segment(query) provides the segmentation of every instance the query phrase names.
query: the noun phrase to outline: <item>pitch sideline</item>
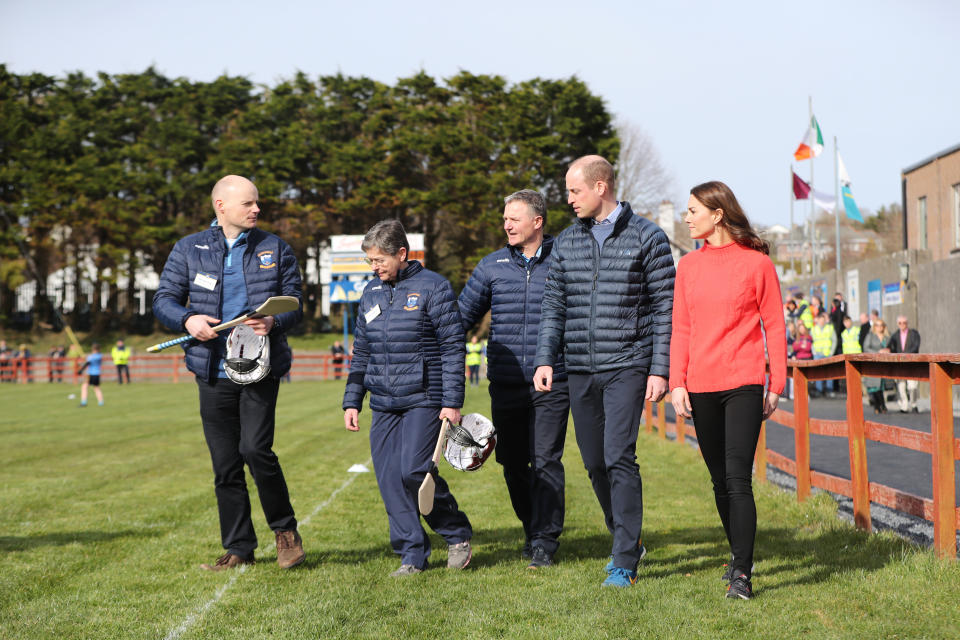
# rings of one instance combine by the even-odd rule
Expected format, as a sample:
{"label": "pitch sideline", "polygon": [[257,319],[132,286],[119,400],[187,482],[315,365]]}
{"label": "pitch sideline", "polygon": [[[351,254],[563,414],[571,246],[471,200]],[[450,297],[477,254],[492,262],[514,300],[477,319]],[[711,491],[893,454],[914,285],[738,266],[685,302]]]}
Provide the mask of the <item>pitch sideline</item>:
{"label": "pitch sideline", "polygon": [[[220,601],[224,595],[236,582],[246,570],[248,565],[242,565],[236,569],[228,582],[220,587],[211,599],[207,601],[192,612],[176,627],[165,636],[163,640],[176,640],[199,620],[206,612]],[[348,487],[357,477],[360,473],[352,473],[350,477],[339,487],[332,492],[325,501],[317,505],[309,515],[298,523],[298,528],[307,525],[311,519],[331,503],[339,493]],[[275,542],[264,549],[268,554],[275,546]],[[372,457],[363,464],[368,465],[372,464]]]}

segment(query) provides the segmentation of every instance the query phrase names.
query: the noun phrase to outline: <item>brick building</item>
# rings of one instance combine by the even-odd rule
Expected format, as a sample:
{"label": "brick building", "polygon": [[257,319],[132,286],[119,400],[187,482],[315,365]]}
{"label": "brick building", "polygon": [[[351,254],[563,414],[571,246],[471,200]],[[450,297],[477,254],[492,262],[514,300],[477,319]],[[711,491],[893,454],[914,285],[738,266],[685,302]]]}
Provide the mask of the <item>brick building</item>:
{"label": "brick building", "polygon": [[960,143],[921,161],[902,170],[902,191],[904,219],[904,249],[930,250],[934,261],[954,256],[960,256]]}

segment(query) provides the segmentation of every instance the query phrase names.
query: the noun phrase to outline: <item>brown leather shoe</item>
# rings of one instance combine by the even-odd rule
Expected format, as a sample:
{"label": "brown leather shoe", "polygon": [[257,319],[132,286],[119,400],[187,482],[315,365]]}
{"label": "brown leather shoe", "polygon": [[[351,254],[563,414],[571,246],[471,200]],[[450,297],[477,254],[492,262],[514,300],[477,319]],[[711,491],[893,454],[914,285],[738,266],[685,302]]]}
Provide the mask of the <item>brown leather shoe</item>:
{"label": "brown leather shoe", "polygon": [[205,563],[200,565],[202,569],[210,571],[221,571],[231,569],[243,565],[252,565],[256,562],[252,559],[245,559],[228,552],[217,559],[213,565]]}
{"label": "brown leather shoe", "polygon": [[302,563],[305,558],[305,553],[303,549],[301,537],[297,531],[280,531],[276,533],[277,562],[281,569],[288,569],[296,566]]}

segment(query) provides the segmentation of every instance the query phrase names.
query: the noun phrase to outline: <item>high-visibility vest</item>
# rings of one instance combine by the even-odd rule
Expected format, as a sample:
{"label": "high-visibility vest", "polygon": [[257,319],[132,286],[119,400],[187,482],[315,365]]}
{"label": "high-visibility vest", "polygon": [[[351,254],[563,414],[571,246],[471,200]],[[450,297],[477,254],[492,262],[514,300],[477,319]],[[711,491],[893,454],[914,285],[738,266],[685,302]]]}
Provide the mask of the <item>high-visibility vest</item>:
{"label": "high-visibility vest", "polygon": [[125,346],[122,350],[114,346],[111,350],[111,358],[115,365],[127,365],[131,354],[130,348]]}
{"label": "high-visibility vest", "polygon": [[812,313],[808,305],[802,305],[800,316],[801,322],[807,327],[808,331],[812,330],[814,325],[814,321]]}
{"label": "high-visibility vest", "polygon": [[467,366],[480,366],[482,359],[481,351],[483,346],[479,343],[471,343],[466,343],[466,356],[465,361]]}
{"label": "high-visibility vest", "polygon": [[813,340],[813,349],[814,353],[824,356],[828,356],[833,355],[831,348],[831,336],[834,332],[832,325],[826,324],[822,326],[816,324],[811,331],[811,336]]}
{"label": "high-visibility vest", "polygon": [[851,354],[862,353],[862,349],[859,342],[859,327],[851,326],[843,331],[841,334],[842,344],[842,353],[847,354]]}

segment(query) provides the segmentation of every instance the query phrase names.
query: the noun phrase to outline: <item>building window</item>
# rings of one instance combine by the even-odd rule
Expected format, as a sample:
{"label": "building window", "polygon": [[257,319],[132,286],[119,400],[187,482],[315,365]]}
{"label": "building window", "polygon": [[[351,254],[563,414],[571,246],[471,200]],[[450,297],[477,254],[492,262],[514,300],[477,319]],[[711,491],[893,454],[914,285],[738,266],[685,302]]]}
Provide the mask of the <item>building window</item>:
{"label": "building window", "polygon": [[960,247],[960,183],[952,185],[952,211],[954,243],[954,247]]}
{"label": "building window", "polygon": [[927,198],[926,196],[918,198],[918,224],[919,228],[918,232],[919,236],[919,248],[925,250],[928,248],[927,233]]}

